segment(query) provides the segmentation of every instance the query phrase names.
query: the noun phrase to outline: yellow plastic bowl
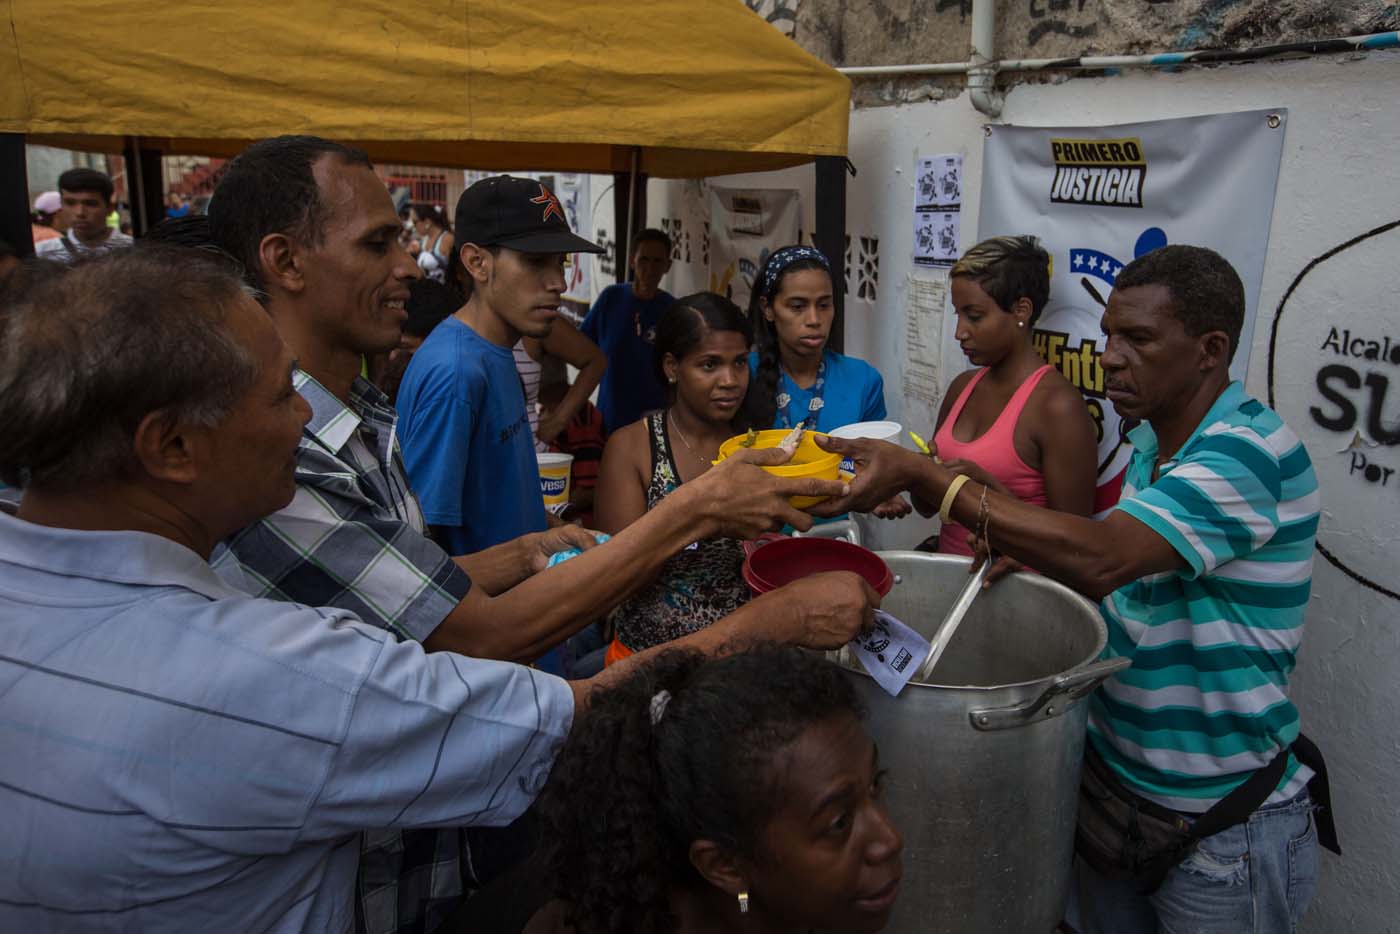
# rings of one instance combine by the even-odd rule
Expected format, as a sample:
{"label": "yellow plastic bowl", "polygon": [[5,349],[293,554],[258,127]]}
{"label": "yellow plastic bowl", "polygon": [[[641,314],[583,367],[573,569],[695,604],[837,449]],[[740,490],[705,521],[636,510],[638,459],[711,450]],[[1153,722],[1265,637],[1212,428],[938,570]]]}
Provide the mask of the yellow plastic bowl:
{"label": "yellow plastic bowl", "polygon": [[[815,443],[815,432],[804,431],[798,447],[790,461],[782,465],[762,467],[768,472],[778,477],[836,480],[842,458],[839,454],[825,451]],[[790,432],[788,429],[758,431],[753,447],[757,449],[777,447]],[[742,448],[743,442],[747,439],[747,434],[731,437],[720,446],[718,463]],[[821,502],[828,497],[795,496],[790,498],[791,505],[801,510]]]}

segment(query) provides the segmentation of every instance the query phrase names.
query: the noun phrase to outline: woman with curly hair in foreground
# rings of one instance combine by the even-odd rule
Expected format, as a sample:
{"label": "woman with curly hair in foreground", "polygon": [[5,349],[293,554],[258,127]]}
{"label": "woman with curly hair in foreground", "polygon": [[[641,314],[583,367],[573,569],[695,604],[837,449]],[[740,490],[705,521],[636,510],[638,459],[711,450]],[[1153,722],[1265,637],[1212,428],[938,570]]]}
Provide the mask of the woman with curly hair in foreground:
{"label": "woman with curly hair in foreground", "polygon": [[885,926],[900,886],[902,841],[878,798],[879,772],[875,746],[860,724],[864,713],[851,687],[835,666],[799,649],[769,646],[714,660],[686,651],[666,651],[618,687],[597,698],[556,762],[540,807],[556,848],[550,873],[558,899],[534,917],[525,934],[662,934],[719,931],[766,932],[876,932]]}

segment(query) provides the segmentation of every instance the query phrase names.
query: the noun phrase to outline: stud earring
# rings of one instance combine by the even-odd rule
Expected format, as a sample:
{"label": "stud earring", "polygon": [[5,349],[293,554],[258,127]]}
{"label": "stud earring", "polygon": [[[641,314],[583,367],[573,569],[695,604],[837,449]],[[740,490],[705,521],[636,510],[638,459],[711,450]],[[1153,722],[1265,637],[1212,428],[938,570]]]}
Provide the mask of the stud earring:
{"label": "stud earring", "polygon": [[742,892],[737,895],[739,907],[741,915],[749,912],[749,896],[747,892]]}
{"label": "stud earring", "polygon": [[1025,321],[1018,322],[1018,327],[1024,328],[1025,327],[1025,323]]}

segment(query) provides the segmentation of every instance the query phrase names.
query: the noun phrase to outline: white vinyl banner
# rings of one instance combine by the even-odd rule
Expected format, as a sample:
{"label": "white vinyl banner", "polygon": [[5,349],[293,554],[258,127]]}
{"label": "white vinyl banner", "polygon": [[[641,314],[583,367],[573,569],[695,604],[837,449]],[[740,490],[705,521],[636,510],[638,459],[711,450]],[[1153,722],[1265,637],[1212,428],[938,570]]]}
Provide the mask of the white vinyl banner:
{"label": "white vinyl banner", "polygon": [[1095,510],[1102,513],[1116,501],[1131,450],[1123,435],[1128,429],[1105,398],[1100,360],[1104,344],[1099,321],[1119,270],[1136,257],[1169,243],[1210,247],[1230,261],[1244,282],[1247,315],[1230,374],[1242,380],[1247,369],[1284,137],[1286,109],[1274,109],[1101,127],[1047,128],[987,126],[978,237],[1031,234],[1039,237],[1053,259],[1049,300],[1035,330],[1036,349],[1083,393],[1099,432],[1099,490]]}
{"label": "white vinyl banner", "polygon": [[755,278],[768,256],[775,250],[798,242],[801,217],[799,191],[784,189],[736,189],[715,187],[710,189],[710,289],[731,299],[742,309],[746,309]]}

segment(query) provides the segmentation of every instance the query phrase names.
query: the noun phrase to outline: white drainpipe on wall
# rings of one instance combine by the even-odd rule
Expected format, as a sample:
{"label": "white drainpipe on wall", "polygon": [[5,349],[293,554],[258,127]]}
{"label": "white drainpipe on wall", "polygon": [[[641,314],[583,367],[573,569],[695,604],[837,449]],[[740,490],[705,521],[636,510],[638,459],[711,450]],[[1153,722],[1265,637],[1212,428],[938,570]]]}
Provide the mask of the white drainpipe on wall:
{"label": "white drainpipe on wall", "polygon": [[996,14],[995,0],[974,0],[972,10],[971,37],[971,51],[967,74],[967,86],[971,102],[976,110],[993,118],[1000,117],[1005,95],[995,87],[996,68],[995,55]]}
{"label": "white drainpipe on wall", "polygon": [[1264,47],[1112,56],[1085,56],[1051,59],[994,60],[995,13],[994,0],[974,0],[972,14],[971,56],[969,61],[894,65],[841,67],[836,70],[851,77],[876,76],[967,74],[970,99],[978,111],[996,117],[1001,111],[1004,95],[994,87],[997,72],[1068,70],[1101,70],[1131,68],[1167,68],[1194,65],[1255,61],[1285,55],[1318,55],[1363,52],[1400,48],[1400,31],[1306,41]]}

